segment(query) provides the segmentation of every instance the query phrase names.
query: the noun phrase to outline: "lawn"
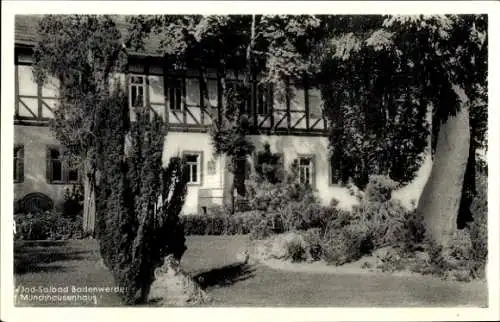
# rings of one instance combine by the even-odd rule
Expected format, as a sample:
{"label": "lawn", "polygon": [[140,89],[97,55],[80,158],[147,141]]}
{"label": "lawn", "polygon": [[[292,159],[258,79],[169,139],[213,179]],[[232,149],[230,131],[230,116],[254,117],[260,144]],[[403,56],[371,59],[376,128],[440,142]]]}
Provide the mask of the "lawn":
{"label": "lawn", "polygon": [[[188,249],[182,260],[184,270],[203,278],[203,285],[214,300],[213,306],[254,306],[333,307],[379,307],[458,306],[477,306],[485,307],[487,303],[486,283],[467,283],[444,281],[435,278],[416,276],[407,277],[385,275],[375,276],[293,272],[276,270],[260,265],[256,266],[238,265],[236,261],[236,253],[248,243],[247,236],[189,236],[187,242]],[[83,292],[81,287],[114,287],[112,275],[97,263],[97,242],[90,240],[79,241],[20,243],[15,243],[15,284],[19,291],[17,301],[19,306],[112,306],[121,305],[119,297],[113,290],[100,289],[94,298]],[[63,295],[67,292],[81,297],[54,302],[26,297],[30,290],[38,292],[40,287],[52,287],[69,287],[57,290],[53,295]],[[79,287],[79,293],[75,293],[71,286]]]}

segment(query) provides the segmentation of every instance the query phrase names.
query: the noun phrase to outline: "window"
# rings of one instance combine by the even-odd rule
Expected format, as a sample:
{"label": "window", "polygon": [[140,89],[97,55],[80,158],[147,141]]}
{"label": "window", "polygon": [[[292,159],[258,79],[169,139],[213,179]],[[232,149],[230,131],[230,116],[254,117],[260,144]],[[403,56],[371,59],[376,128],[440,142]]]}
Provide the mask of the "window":
{"label": "window", "polygon": [[146,105],[145,88],[146,90],[146,77],[138,75],[130,75],[129,90],[129,104],[131,108],[145,107]]}
{"label": "window", "polygon": [[299,171],[299,180],[301,184],[304,184],[312,186],[313,182],[313,162],[312,157],[308,156],[309,157],[299,157],[298,163]]}
{"label": "window", "polygon": [[259,85],[258,87],[257,110],[257,114],[262,115],[266,115],[270,113],[272,104],[274,99],[271,86],[269,86]]}
{"label": "window", "polygon": [[187,176],[188,184],[201,184],[201,169],[202,167],[201,152],[187,152],[185,153],[184,154],[184,160],[186,165],[187,171]]}
{"label": "window", "polygon": [[46,175],[48,183],[65,183],[63,184],[77,183],[79,180],[79,175],[77,169],[71,168],[66,165],[63,161],[63,150],[59,147],[49,147],[47,150],[47,171]]}
{"label": "window", "polygon": [[240,111],[247,113],[251,112],[250,105],[250,92],[247,92],[243,81],[238,79],[229,79],[227,80],[226,81],[226,94],[229,93],[233,93],[233,95],[237,95],[238,99],[241,100],[240,103],[239,107]]}
{"label": "window", "polygon": [[55,148],[51,148],[49,153],[50,157],[50,164],[49,162],[51,176],[50,179],[51,182],[63,181],[62,157],[60,150]]}
{"label": "window", "polygon": [[333,156],[332,155],[329,159],[329,165],[330,185],[335,185],[341,183],[342,179],[341,172],[341,166],[340,159]]}
{"label": "window", "polygon": [[309,113],[312,118],[318,118],[322,117],[323,113],[322,100],[320,90],[316,88],[309,88],[308,92]]}
{"label": "window", "polygon": [[22,146],[15,146],[14,149],[14,182],[17,183],[23,182],[24,178],[24,147]]}
{"label": "window", "polygon": [[183,96],[183,83],[181,79],[179,78],[171,78],[169,79],[168,88],[168,98],[170,110],[180,111],[182,110]]}

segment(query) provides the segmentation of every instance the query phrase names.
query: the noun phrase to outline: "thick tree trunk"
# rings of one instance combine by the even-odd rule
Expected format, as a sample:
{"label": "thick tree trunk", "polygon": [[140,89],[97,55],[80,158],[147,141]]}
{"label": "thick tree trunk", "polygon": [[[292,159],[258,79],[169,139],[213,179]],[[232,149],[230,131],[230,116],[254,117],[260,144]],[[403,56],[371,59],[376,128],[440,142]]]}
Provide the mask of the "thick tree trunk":
{"label": "thick tree trunk", "polygon": [[469,156],[470,136],[468,100],[462,90],[456,89],[457,93],[462,100],[461,108],[454,116],[450,116],[447,121],[441,124],[439,129],[433,165],[430,176],[424,188],[418,204],[417,211],[423,215],[428,237],[439,245],[446,247],[450,238],[457,227],[457,216],[461,200],[465,173]]}
{"label": "thick tree trunk", "polygon": [[87,161],[85,165],[83,180],[84,195],[83,214],[83,232],[88,234],[93,235],[95,231],[96,210],[95,187],[95,169],[93,169],[91,164]]}

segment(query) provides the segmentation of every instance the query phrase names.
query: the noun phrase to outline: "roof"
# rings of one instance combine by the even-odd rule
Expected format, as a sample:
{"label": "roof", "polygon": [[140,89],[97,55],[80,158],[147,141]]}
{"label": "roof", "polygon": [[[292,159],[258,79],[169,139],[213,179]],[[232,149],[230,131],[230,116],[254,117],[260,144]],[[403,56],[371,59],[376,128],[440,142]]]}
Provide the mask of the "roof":
{"label": "roof", "polygon": [[[37,40],[37,30],[39,21],[43,18],[43,15],[15,15],[15,45],[21,45],[34,46]],[[160,53],[158,49],[160,40],[155,38],[147,38],[145,42],[144,50],[139,53],[153,56],[158,56]],[[128,24],[126,21],[127,16],[122,15],[118,16],[112,16],[112,17],[116,24],[122,35],[126,35],[128,31]]]}

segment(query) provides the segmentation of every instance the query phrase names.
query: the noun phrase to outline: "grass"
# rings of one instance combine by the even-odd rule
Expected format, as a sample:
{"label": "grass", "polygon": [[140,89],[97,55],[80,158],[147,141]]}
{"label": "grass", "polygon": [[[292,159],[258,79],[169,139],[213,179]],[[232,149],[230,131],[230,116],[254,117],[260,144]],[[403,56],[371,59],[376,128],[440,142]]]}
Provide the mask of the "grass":
{"label": "grass", "polygon": [[[246,246],[248,241],[247,236],[188,236],[187,241],[188,249],[182,260],[183,269],[200,278],[204,287],[214,300],[213,306],[282,307],[367,307],[472,306],[486,307],[487,303],[486,283],[465,283],[445,281],[434,278],[419,276],[406,277],[385,275],[373,276],[278,271],[264,266],[239,265],[236,261],[236,253]],[[111,274],[97,264],[97,242],[86,240],[86,241],[15,243],[15,279],[16,287],[63,286],[85,286],[89,287],[114,286]],[[19,306],[116,306],[122,305],[117,293],[97,293],[97,302],[81,300],[54,303],[49,301],[18,301]]]}

